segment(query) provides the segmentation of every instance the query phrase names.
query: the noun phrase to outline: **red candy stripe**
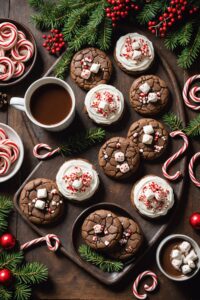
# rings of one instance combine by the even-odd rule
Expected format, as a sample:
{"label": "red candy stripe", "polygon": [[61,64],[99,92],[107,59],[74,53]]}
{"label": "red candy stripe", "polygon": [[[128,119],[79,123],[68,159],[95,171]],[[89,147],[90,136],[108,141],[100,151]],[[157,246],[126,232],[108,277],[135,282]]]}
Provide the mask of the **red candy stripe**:
{"label": "red candy stripe", "polygon": [[[200,106],[192,104],[190,101],[191,100],[195,102],[200,104],[200,97],[197,96],[197,92],[199,92],[200,91],[200,87],[198,87],[196,86],[190,89],[191,84],[195,81],[199,79],[200,79],[200,73],[189,78],[186,82],[184,86],[183,91],[182,93],[185,104],[190,108],[194,110],[200,110]],[[189,93],[189,98],[188,96]]]}
{"label": "red candy stripe", "polygon": [[7,138],[7,134],[6,133],[1,127],[0,129],[0,141]]}
{"label": "red candy stripe", "polygon": [[17,40],[17,29],[15,25],[11,23],[7,22],[4,22],[0,24],[0,48],[5,49],[3,50],[8,50],[12,48],[15,44]]}
{"label": "red candy stripe", "polygon": [[[57,251],[60,245],[60,241],[58,237],[54,234],[47,234],[46,236],[39,238],[33,240],[29,242],[27,242],[20,247],[21,250],[27,249],[27,248],[31,247],[31,246],[42,242],[45,241],[49,250],[54,252]],[[55,241],[55,245],[53,246],[51,242],[51,240],[53,240]]]}
{"label": "red candy stripe", "polygon": [[9,169],[11,164],[10,157],[7,153],[3,152],[0,152],[0,176],[5,175],[7,173]]}
{"label": "red candy stripe", "polygon": [[147,298],[147,294],[140,294],[138,291],[138,287],[140,282],[144,277],[149,276],[151,277],[153,281],[152,285],[149,285],[145,284],[144,286],[144,290],[148,292],[154,291],[156,288],[158,284],[158,278],[156,274],[154,272],[147,270],[138,275],[138,276],[134,282],[133,284],[132,291],[134,296],[138,299],[145,299]]}
{"label": "red candy stripe", "polygon": [[200,187],[200,181],[197,180],[194,174],[194,165],[196,161],[196,160],[200,158],[200,152],[197,152],[191,159],[189,163],[189,174],[190,178],[194,184],[198,187]]}
{"label": "red candy stripe", "polygon": [[5,72],[1,73],[0,74],[0,80],[5,81],[7,81],[12,78],[13,75],[15,71],[14,63],[13,62],[10,58],[6,57],[0,57],[0,65],[5,66]]}
{"label": "red candy stripe", "polygon": [[13,48],[12,50],[11,48],[11,54],[13,58],[17,61],[25,62],[29,60],[32,56],[34,52],[34,48],[33,44],[29,41],[24,39],[20,39]]}
{"label": "red candy stripe", "polygon": [[22,62],[18,61],[19,62],[14,62],[15,68],[14,75],[13,73],[13,78],[16,78],[20,76],[24,73],[25,67],[25,66]]}
{"label": "red candy stripe", "polygon": [[[33,154],[36,158],[41,159],[46,159],[52,157],[54,154],[59,153],[60,153],[60,149],[59,147],[53,150],[52,149],[48,144],[40,143],[41,144],[37,144],[33,149]],[[43,154],[39,154],[39,152],[41,149],[50,150],[47,153]]]}

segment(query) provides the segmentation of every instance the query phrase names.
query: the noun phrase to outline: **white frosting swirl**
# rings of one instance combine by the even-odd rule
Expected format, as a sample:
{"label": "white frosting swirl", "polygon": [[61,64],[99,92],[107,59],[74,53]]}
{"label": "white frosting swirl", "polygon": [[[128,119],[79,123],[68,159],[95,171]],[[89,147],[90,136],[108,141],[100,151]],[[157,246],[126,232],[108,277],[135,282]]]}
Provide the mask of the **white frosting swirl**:
{"label": "white frosting swirl", "polygon": [[[173,190],[169,184],[163,179],[157,176],[146,176],[140,180],[135,186],[132,190],[132,197],[131,197],[134,201],[134,203],[136,207],[139,211],[142,214],[151,218],[154,218],[162,216],[167,214],[168,210],[174,205],[174,195]],[[152,200],[149,192],[149,198],[150,200],[146,202],[148,204],[151,206],[145,205],[145,202],[146,198],[143,202],[142,198],[145,192],[146,188],[148,189],[150,183],[151,184],[154,183],[160,187],[163,192],[164,192],[165,196],[163,196],[161,192],[161,198],[157,197],[158,200],[156,202],[156,198],[152,197]]]}
{"label": "white frosting swirl", "polygon": [[[152,42],[144,36],[137,33],[129,33],[119,38],[116,45],[116,57],[117,59],[126,70],[131,71],[142,71],[147,69],[151,64],[154,59],[155,54],[154,53],[154,48]],[[131,38],[131,44],[139,42],[142,47],[142,45],[143,41],[141,44],[142,39],[147,46],[149,52],[149,56],[143,55],[142,55],[140,59],[135,58],[134,60],[132,54],[133,56],[134,51],[131,45],[131,51],[128,53],[132,55],[127,58],[122,54],[125,54],[127,50],[126,46],[125,48],[127,38]],[[135,51],[141,51],[141,48],[136,47],[139,48]]]}
{"label": "white frosting swirl", "polygon": [[[123,95],[119,90],[114,87],[113,86],[104,84],[100,84],[91,89],[87,94],[85,100],[85,106],[89,116],[92,120],[98,124],[104,124],[109,125],[117,121],[121,116],[123,112],[124,108],[124,99]],[[109,104],[109,98],[105,96],[110,93],[112,101]],[[105,107],[100,108],[100,104],[105,105]]]}
{"label": "white frosting swirl", "polygon": [[[60,168],[56,176],[56,182],[59,190],[63,196],[69,199],[78,201],[82,201],[88,199],[93,196],[99,185],[99,178],[97,173],[94,169],[92,165],[90,163],[80,159],[73,159],[75,160],[70,160],[64,163]],[[84,177],[89,178],[89,182],[88,186],[83,184],[83,180],[84,180],[82,175],[84,175]],[[77,178],[72,175],[77,172]],[[66,178],[70,177],[70,180]],[[72,182],[71,178],[73,178]],[[80,183],[81,180],[81,185]]]}

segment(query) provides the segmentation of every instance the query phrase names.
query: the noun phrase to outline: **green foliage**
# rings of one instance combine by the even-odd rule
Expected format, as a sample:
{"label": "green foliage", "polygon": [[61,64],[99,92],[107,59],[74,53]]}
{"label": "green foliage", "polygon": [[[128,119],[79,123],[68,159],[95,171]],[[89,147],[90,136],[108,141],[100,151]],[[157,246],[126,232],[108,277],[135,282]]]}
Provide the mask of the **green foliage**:
{"label": "green foliage", "polygon": [[14,270],[20,264],[21,264],[24,258],[22,252],[16,252],[6,251],[2,251],[0,254],[0,269],[5,268],[9,268],[7,269]]}
{"label": "green foliage", "polygon": [[183,130],[183,125],[181,120],[176,114],[172,112],[173,113],[168,113],[163,116],[163,120],[166,125],[173,131],[178,130]]}
{"label": "green foliage", "polygon": [[4,287],[2,286],[0,286],[0,299],[5,300],[12,300],[13,298],[13,293]]}
{"label": "green foliage", "polygon": [[8,223],[7,219],[12,209],[13,205],[12,206],[12,201],[9,199],[1,195],[0,196],[0,234],[1,234],[7,229]]}
{"label": "green foliage", "polygon": [[150,2],[145,4],[143,8],[139,14],[138,13],[137,20],[138,20],[140,24],[144,24],[151,20],[155,18],[158,13],[162,10],[163,5],[162,2],[164,1],[157,0],[153,0]]}
{"label": "green foliage", "polygon": [[62,154],[66,156],[70,155],[77,154],[98,143],[102,142],[105,138],[105,130],[101,128],[92,128],[83,133],[79,133],[72,136],[66,141],[65,145],[60,146]]}
{"label": "green foliage", "polygon": [[48,272],[47,267],[37,262],[29,262],[31,263],[26,263],[26,264],[22,266],[18,269],[13,272],[14,275],[18,278],[19,282],[24,282],[22,283],[34,285],[46,280],[48,275]]}
{"label": "green foliage", "polygon": [[110,260],[106,258],[98,253],[94,251],[88,246],[83,244],[83,245],[80,246],[78,251],[79,251],[80,256],[86,261],[96,266],[105,272],[118,272],[122,270],[123,268],[123,263],[119,261]]}
{"label": "green foliage", "polygon": [[30,298],[31,296],[31,287],[23,283],[17,283],[15,284],[14,299],[17,300],[26,300]]}
{"label": "green foliage", "polygon": [[200,136],[200,114],[198,114],[198,116],[189,122],[188,126],[186,127],[185,132],[188,136],[195,137],[196,137]]}

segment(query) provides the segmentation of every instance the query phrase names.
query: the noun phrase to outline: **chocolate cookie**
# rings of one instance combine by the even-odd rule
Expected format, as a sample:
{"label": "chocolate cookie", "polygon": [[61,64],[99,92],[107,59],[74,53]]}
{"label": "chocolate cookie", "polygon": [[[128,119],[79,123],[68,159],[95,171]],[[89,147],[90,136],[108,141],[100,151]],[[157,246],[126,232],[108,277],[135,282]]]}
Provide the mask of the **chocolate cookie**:
{"label": "chocolate cookie", "polygon": [[111,61],[107,55],[102,51],[96,48],[87,48],[82,50],[81,50],[75,54],[71,62],[70,71],[71,76],[74,81],[82,88],[86,90],[89,90],[95,86],[99,84],[103,84],[107,83],[110,79],[112,71],[112,65]]}
{"label": "chocolate cookie", "polygon": [[164,127],[163,124],[156,120],[152,119],[146,119],[141,119],[133,123],[130,127],[128,133],[128,138],[134,143],[138,146],[140,153],[144,159],[148,160],[152,160],[157,158],[162,155],[162,154],[165,150],[167,146],[168,140],[168,133]]}
{"label": "chocolate cookie", "polygon": [[140,228],[136,222],[131,219],[124,217],[118,217],[122,225],[123,230],[121,239],[119,241],[116,250],[112,251],[110,256],[116,259],[125,260],[136,254],[140,247],[142,243],[143,239],[143,235]]}
{"label": "chocolate cookie", "polygon": [[121,237],[122,231],[122,226],[118,218],[113,212],[106,210],[101,209],[103,210],[97,210],[92,213],[85,219],[83,224],[82,227],[82,237],[86,243],[87,244],[92,248],[96,250],[107,251],[111,249],[116,246]]}
{"label": "chocolate cookie", "polygon": [[161,79],[157,76],[151,75],[145,75],[147,76],[142,76],[137,79],[133,83],[130,90],[130,102],[133,108],[139,113],[144,116],[155,115],[163,111],[167,104],[168,103],[169,93],[166,83]]}
{"label": "chocolate cookie", "polygon": [[19,204],[21,210],[32,223],[39,224],[49,224],[54,222],[58,220],[61,216],[64,210],[64,206],[63,202],[62,197],[58,191],[56,183],[48,179],[39,178],[31,181],[26,184],[23,189],[20,196]]}
{"label": "chocolate cookie", "polygon": [[106,175],[116,179],[126,178],[132,174],[138,169],[140,162],[140,158],[138,149],[133,142],[126,138],[120,137],[114,137],[104,143],[104,144],[101,148],[98,155],[99,163],[103,170]]}

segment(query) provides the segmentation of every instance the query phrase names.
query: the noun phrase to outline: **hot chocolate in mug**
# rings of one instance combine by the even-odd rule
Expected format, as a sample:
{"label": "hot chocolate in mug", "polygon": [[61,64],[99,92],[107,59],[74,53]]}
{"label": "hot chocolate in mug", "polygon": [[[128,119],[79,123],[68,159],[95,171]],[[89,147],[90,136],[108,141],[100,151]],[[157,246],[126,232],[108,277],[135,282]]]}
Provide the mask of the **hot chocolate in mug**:
{"label": "hot chocolate in mug", "polygon": [[25,94],[24,98],[14,97],[10,99],[10,105],[16,108],[25,112],[30,121],[42,128],[51,131],[60,131],[66,128],[70,125],[74,118],[75,114],[75,96],[73,91],[71,87],[64,81],[60,79],[53,77],[45,77],[38,80],[31,84]]}

